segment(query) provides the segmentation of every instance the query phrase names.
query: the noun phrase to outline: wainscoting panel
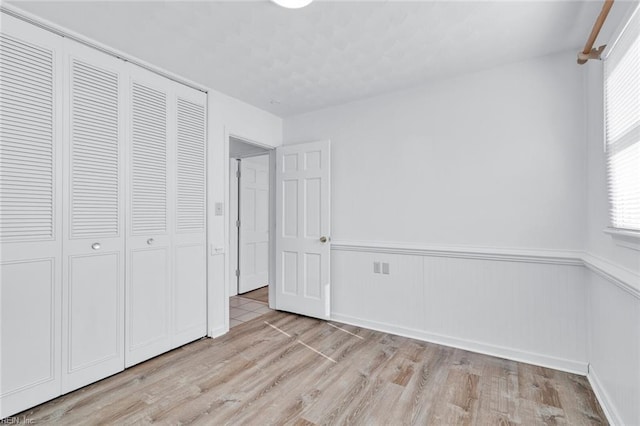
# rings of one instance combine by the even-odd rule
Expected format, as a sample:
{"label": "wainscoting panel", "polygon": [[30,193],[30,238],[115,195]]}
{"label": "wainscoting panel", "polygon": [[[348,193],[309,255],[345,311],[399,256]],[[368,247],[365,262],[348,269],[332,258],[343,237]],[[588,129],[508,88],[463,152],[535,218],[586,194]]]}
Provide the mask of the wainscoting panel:
{"label": "wainscoting panel", "polygon": [[[485,255],[471,252],[468,259],[458,250],[453,257],[447,257],[444,251],[422,255],[414,249],[408,254],[372,247],[360,251],[353,246],[343,249],[341,245],[335,245],[332,252],[332,319],[456,347],[581,374],[587,374],[586,298],[585,271],[580,262],[568,255],[563,262],[560,257],[549,256],[549,262],[539,255],[529,258],[517,255],[511,261],[508,253]],[[389,263],[389,274],[374,273],[374,262]]]}
{"label": "wainscoting panel", "polygon": [[583,268],[571,265],[564,265],[452,258],[424,257],[425,291],[424,327],[425,331],[471,342],[479,342],[497,347],[496,351],[508,356],[516,355],[502,352],[501,348],[522,353],[521,357],[531,362],[549,364],[572,370],[576,368],[572,363],[582,363],[586,367],[585,290],[583,282]]}
{"label": "wainscoting panel", "polygon": [[[331,259],[332,274],[332,318],[339,314],[352,318],[378,322],[408,329],[420,329],[423,323],[424,299],[423,270],[422,257],[416,256],[378,253],[338,252],[333,251]],[[374,262],[389,263],[389,274],[374,273]]]}
{"label": "wainscoting panel", "polygon": [[589,366],[589,378],[593,388],[604,410],[612,424],[623,425],[640,425],[640,299],[590,268],[587,272],[589,285],[589,346],[588,350]]}

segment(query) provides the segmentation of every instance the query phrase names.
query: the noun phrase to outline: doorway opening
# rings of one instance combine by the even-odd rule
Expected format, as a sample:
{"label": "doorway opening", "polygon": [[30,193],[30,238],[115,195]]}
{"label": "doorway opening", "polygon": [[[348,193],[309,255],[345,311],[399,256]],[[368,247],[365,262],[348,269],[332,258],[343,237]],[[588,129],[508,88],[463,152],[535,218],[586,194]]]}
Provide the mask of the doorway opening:
{"label": "doorway opening", "polygon": [[229,143],[229,265],[229,296],[230,328],[251,320],[270,311],[268,290],[271,274],[272,244],[271,235],[272,181],[273,175],[272,166],[272,150],[235,136],[229,136]]}

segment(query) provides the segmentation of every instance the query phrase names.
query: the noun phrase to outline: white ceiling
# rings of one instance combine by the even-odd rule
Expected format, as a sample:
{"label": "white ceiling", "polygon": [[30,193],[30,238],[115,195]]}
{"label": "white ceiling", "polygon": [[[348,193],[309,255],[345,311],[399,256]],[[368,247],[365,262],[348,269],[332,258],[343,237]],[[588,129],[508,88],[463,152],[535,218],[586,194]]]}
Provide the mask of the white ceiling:
{"label": "white ceiling", "polygon": [[451,1],[375,2],[316,1],[302,10],[287,10],[264,0],[232,2],[157,1],[99,2],[14,2],[18,7],[170,71],[283,117],[421,84],[429,80],[570,49],[579,49],[584,43],[601,8],[601,2],[563,1],[486,1],[456,2]]}

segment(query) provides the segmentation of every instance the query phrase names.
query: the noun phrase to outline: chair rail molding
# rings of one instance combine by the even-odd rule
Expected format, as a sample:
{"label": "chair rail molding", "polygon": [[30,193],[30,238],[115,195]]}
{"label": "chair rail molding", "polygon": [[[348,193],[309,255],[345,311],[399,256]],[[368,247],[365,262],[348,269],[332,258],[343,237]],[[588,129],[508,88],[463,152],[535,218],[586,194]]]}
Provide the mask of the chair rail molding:
{"label": "chair rail molding", "polygon": [[589,270],[601,276],[633,296],[640,299],[640,274],[631,270],[624,268],[590,252],[571,250],[532,249],[521,249],[492,247],[424,245],[409,243],[365,241],[334,240],[331,249],[335,251],[349,251],[441,257],[485,260],[550,264],[577,266],[584,266]]}
{"label": "chair rail molding", "polygon": [[584,264],[582,257],[584,253],[580,251],[564,250],[524,249],[466,246],[449,246],[427,245],[391,242],[361,241],[332,241],[332,250],[341,251],[351,251],[396,254],[473,259],[484,260],[552,264],[580,266]]}
{"label": "chair rail molding", "polygon": [[624,268],[609,261],[603,258],[588,252],[585,252],[582,259],[585,267],[589,270],[599,275],[626,292],[640,300],[640,274],[631,270]]}

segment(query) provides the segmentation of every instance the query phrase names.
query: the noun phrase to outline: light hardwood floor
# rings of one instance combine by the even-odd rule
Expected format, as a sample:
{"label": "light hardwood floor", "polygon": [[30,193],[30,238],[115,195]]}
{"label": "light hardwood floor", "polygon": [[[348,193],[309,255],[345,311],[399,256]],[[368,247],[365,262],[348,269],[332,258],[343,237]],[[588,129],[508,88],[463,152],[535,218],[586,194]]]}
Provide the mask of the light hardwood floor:
{"label": "light hardwood floor", "polygon": [[141,364],[116,375],[20,414],[38,424],[201,424],[205,425],[238,424],[288,424],[299,425],[342,424],[389,425],[419,424],[423,425],[566,424],[574,425],[607,423],[587,381],[584,377],[350,326],[274,311],[236,327],[221,338],[200,340]]}

